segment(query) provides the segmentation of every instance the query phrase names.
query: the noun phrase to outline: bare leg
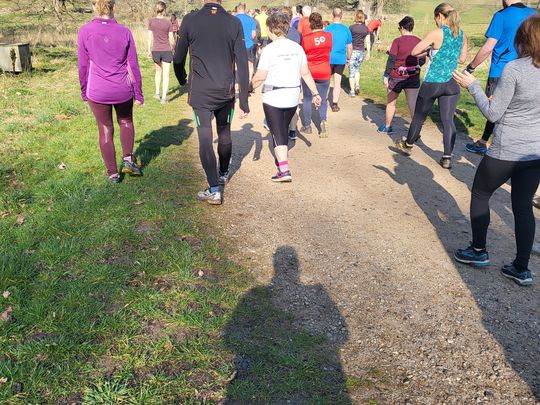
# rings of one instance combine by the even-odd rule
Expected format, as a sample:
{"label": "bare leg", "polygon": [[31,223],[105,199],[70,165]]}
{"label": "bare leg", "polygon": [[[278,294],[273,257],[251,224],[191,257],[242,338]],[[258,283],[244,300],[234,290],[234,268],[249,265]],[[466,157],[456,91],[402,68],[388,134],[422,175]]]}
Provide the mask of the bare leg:
{"label": "bare leg", "polygon": [[334,104],[338,104],[340,94],[341,90],[341,81],[342,75],[335,73],[334,74],[334,82],[333,95],[333,99],[332,101]]}
{"label": "bare leg", "polygon": [[162,99],[166,101],[168,92],[170,75],[170,70],[171,64],[169,63],[163,62],[162,64],[163,78]]}
{"label": "bare leg", "polygon": [[160,63],[155,63],[155,95],[159,96],[160,92],[161,79],[162,73],[162,64]]}
{"label": "bare leg", "polygon": [[385,122],[386,127],[390,127],[392,124],[393,119],[396,111],[396,107],[398,96],[399,98],[399,93],[393,92],[395,91],[388,90],[387,96],[386,117],[386,124]]}
{"label": "bare leg", "polygon": [[274,149],[275,156],[278,162],[284,162],[288,161],[288,146],[286,145],[282,145],[280,146],[276,146]]}

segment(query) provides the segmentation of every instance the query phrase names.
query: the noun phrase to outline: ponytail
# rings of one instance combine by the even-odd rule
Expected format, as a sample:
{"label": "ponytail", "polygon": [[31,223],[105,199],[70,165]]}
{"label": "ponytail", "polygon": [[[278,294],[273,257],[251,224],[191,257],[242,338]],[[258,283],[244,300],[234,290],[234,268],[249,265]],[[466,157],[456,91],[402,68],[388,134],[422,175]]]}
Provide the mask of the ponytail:
{"label": "ponytail", "polygon": [[166,3],[163,1],[158,1],[155,6],[155,11],[157,15],[161,15],[165,13],[166,9]]}
{"label": "ponytail", "polygon": [[105,16],[112,17],[113,13],[113,9],[115,4],[115,0],[92,0],[92,3],[99,17],[100,16]]}
{"label": "ponytail", "polygon": [[435,17],[442,15],[445,19],[448,26],[456,39],[460,33],[460,27],[461,19],[458,11],[453,8],[450,4],[446,3],[442,3],[435,8],[434,13]]}

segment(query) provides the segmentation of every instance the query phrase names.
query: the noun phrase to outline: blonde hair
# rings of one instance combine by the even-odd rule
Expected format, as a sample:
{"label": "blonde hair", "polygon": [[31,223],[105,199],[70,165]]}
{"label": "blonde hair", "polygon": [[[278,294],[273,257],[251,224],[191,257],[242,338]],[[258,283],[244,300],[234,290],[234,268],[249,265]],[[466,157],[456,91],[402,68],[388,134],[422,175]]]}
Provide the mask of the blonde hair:
{"label": "blonde hair", "polygon": [[113,13],[113,9],[115,4],[115,0],[92,0],[92,3],[95,9],[99,16],[103,16],[105,15],[111,17]]}
{"label": "blonde hair", "polygon": [[441,3],[435,8],[434,13],[435,17],[442,15],[445,19],[446,23],[449,27],[455,37],[458,37],[460,33],[460,16],[457,10],[456,10],[448,3]]}
{"label": "blonde hair", "polygon": [[156,14],[160,15],[165,13],[166,9],[166,3],[163,1],[158,1],[157,3],[156,1],[155,10]]}
{"label": "blonde hair", "polygon": [[355,16],[355,23],[365,24],[365,13],[361,10],[357,10]]}

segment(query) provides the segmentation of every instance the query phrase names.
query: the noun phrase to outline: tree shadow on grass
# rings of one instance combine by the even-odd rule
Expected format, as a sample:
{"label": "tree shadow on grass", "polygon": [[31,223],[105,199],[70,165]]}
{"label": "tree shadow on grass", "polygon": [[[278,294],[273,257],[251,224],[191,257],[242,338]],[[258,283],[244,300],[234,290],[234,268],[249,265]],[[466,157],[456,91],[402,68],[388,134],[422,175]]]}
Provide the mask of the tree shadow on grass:
{"label": "tree shadow on grass", "polygon": [[[308,403],[327,404],[351,404],[339,356],[340,348],[348,338],[346,323],[330,296],[320,284],[306,285],[301,283],[298,257],[294,247],[280,246],[274,254],[274,275],[271,285],[253,288],[243,298],[234,311],[225,330],[225,341],[228,348],[236,353],[235,363],[236,375],[228,390],[226,404],[268,403],[279,404],[304,404]],[[324,330],[313,331],[313,323],[323,326]]]}
{"label": "tree shadow on grass", "polygon": [[145,136],[142,140],[138,141],[139,144],[134,154],[142,166],[147,166],[150,162],[158,157],[163,149],[173,145],[179,146],[186,140],[189,138],[193,131],[193,129],[190,125],[193,120],[187,119],[180,119],[177,125],[167,126],[151,132]]}
{"label": "tree shadow on grass", "polygon": [[[495,339],[503,349],[508,363],[527,384],[537,399],[540,400],[540,328],[538,322],[538,308],[540,308],[540,297],[537,286],[530,288],[522,288],[505,279],[494,269],[477,269],[454,262],[453,253],[457,248],[465,247],[468,241],[463,232],[470,227],[468,220],[462,213],[453,196],[443,187],[434,180],[432,170],[419,164],[413,159],[396,154],[394,158],[396,163],[393,174],[387,167],[376,166],[376,168],[386,173],[398,184],[407,185],[415,201],[435,230],[450,259],[482,311],[483,326]],[[497,232],[492,226],[488,235],[488,251],[490,242],[499,241],[499,246],[505,248],[515,247],[515,242],[510,234]],[[499,257],[501,252],[493,251],[491,259],[493,268],[496,261],[510,263],[513,257]],[[498,370],[489,370],[496,375]],[[471,179],[473,174],[469,168]]]}

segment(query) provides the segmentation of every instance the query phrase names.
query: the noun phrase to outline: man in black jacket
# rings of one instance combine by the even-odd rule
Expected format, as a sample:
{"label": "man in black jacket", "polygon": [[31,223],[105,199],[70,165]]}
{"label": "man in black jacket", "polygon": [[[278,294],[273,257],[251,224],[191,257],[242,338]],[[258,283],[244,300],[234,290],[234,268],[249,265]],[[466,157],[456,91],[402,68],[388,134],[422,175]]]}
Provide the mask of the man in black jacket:
{"label": "man in black jacket", "polygon": [[[174,58],[175,72],[181,85],[186,83],[185,61],[189,50],[190,60],[190,71],[188,83],[188,102],[194,110],[194,117],[199,136],[199,150],[201,162],[207,177],[209,188],[198,193],[198,199],[215,205],[222,204],[222,192],[219,186],[225,186],[229,177],[229,165],[232,153],[231,122],[234,114],[235,98],[235,64],[238,75],[240,118],[245,118],[249,112],[248,97],[249,82],[248,69],[248,57],[245,45],[242,26],[240,21],[226,12],[219,3],[215,0],[213,2],[207,1],[200,11],[188,14],[182,22]],[[215,115],[218,138],[219,172],[212,143],[212,133],[211,120]]]}

